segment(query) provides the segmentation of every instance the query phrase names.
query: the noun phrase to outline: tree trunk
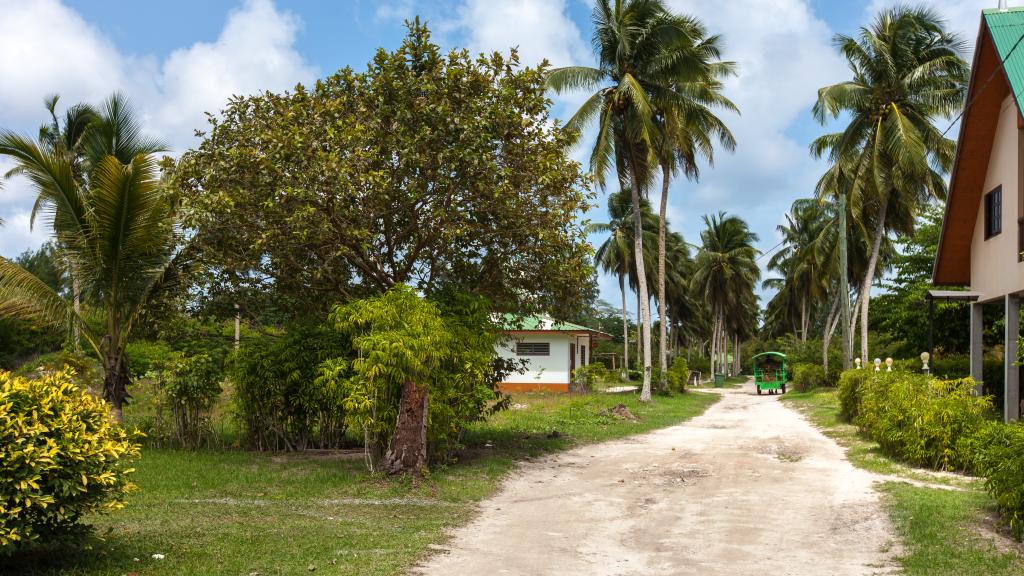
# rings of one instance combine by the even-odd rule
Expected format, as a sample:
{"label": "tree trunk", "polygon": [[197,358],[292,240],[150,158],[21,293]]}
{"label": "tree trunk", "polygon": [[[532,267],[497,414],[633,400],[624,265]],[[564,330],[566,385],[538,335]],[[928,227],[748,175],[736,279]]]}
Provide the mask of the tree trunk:
{"label": "tree trunk", "polygon": [[428,392],[426,387],[422,387],[411,381],[405,381],[402,386],[396,427],[392,443],[384,457],[383,467],[389,474],[416,473],[426,469],[427,459],[427,448],[426,435],[428,408]]}
{"label": "tree trunk", "polygon": [[629,360],[628,324],[628,313],[626,303],[626,294],[624,288],[625,278],[625,274],[619,274],[619,282],[622,305],[622,314],[624,345],[624,358],[622,366],[622,380],[628,380]]}
{"label": "tree trunk", "polygon": [[734,347],[734,361],[733,365],[734,369],[734,375],[740,375],[742,371],[742,366],[741,362],[740,353],[741,344],[738,332],[734,337],[735,346]]}
{"label": "tree trunk", "polygon": [[[81,287],[78,275],[72,272],[72,286],[73,306],[74,312],[80,319],[81,311]],[[72,340],[73,350],[77,353],[81,353],[80,336],[80,328],[77,319],[72,322]]]}
{"label": "tree trunk", "polygon": [[111,417],[119,424],[123,424],[123,404],[127,395],[128,373],[124,364],[124,356],[115,351],[107,354],[104,362],[103,399],[110,404]]}
{"label": "tree trunk", "polygon": [[636,361],[639,367],[642,357],[643,343],[641,335],[642,325],[642,314],[639,297],[638,295],[637,302],[637,317],[636,321],[637,325],[637,335],[638,337],[636,345]]}
{"label": "tree trunk", "polygon": [[879,255],[881,242],[885,234],[885,227],[888,203],[887,197],[883,201],[878,218],[878,222],[866,271],[860,295],[861,306],[860,310],[861,320],[861,346],[862,358],[864,362],[868,361],[869,344],[868,339],[868,327],[870,296],[870,290],[873,283],[873,278]]}
{"label": "tree trunk", "polygon": [[658,386],[659,390],[663,391],[667,390],[667,362],[666,339],[667,335],[666,312],[666,288],[665,284],[666,264],[666,222],[667,204],[669,192],[670,174],[669,166],[665,163],[663,170],[662,195],[661,193],[658,245],[658,290],[657,295],[659,319],[659,362],[660,372]]}
{"label": "tree trunk", "polygon": [[808,325],[807,302],[806,298],[802,298],[801,307],[801,336],[800,338],[802,342],[806,342],[807,340]]}
{"label": "tree trunk", "polygon": [[833,332],[840,318],[838,313],[842,295],[835,299],[827,317],[823,335],[823,346],[822,350],[823,356],[823,367],[827,375],[829,364],[828,351]]}

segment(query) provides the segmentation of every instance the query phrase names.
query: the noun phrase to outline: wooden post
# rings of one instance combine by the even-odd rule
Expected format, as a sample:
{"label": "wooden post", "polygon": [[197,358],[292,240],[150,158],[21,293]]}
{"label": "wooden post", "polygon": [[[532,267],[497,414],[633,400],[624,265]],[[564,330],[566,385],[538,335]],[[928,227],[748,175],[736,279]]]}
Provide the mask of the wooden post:
{"label": "wooden post", "polygon": [[1008,422],[1020,419],[1020,393],[1019,368],[1016,363],[1018,346],[1018,341],[1020,334],[1020,299],[1014,295],[1005,295],[1004,370],[1004,419]]}
{"label": "wooden post", "polygon": [[980,396],[983,392],[983,304],[979,302],[974,302],[970,304],[970,374],[976,383],[976,391]]}

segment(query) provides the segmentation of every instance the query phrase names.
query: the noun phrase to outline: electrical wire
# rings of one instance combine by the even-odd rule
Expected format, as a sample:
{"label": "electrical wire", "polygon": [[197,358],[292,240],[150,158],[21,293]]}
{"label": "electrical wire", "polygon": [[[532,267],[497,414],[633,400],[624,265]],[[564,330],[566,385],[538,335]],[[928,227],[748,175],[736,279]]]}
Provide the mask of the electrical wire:
{"label": "electrical wire", "polygon": [[995,69],[972,99],[966,103],[963,109],[944,131],[940,134],[943,138],[958,122],[960,122],[968,110],[987,88],[996,75],[1013,54],[1014,52],[1024,39],[1024,34],[1022,34],[1011,48],[1005,58],[1000,59],[1000,66]]}

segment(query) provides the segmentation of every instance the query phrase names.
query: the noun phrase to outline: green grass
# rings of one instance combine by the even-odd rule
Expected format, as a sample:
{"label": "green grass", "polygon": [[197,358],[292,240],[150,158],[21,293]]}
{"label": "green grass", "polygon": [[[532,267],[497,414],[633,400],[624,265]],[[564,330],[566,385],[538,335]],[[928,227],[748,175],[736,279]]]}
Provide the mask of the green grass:
{"label": "green grass", "polygon": [[[983,490],[980,480],[964,476],[934,473],[905,465],[884,455],[877,444],[859,434],[856,427],[840,420],[838,398],[835,389],[819,389],[805,393],[789,393],[782,399],[806,415],[824,433],[846,448],[849,460],[856,466],[877,473],[919,481],[954,486],[956,490],[912,486],[902,482],[887,482],[881,485],[894,525],[904,544],[903,554],[900,559],[907,576],[1024,575],[1024,566],[1019,547],[993,535],[983,536],[981,527],[989,523],[994,514],[994,503]],[[1007,544],[1007,550],[998,550],[993,543],[996,539]]]}
{"label": "green grass", "polygon": [[[54,547],[34,550],[0,562],[0,573],[58,575],[246,575],[257,573],[263,576],[306,573],[367,575],[399,574],[424,555],[429,545],[443,541],[445,529],[468,521],[477,502],[492,493],[517,460],[590,442],[625,436],[681,422],[703,412],[718,397],[694,393],[655,398],[655,402],[642,406],[635,395],[595,395],[570,399],[564,396],[523,395],[512,398],[517,407],[474,426],[467,435],[467,448],[457,462],[436,468],[428,477],[414,480],[367,474],[360,455],[330,456],[236,452],[188,452],[145,449],[135,479],[141,490],[132,495],[125,509],[108,516],[89,518],[97,530],[87,549]],[[598,414],[618,402],[625,404],[640,420],[633,423]],[[164,560],[153,559],[152,554],[165,554]]]}

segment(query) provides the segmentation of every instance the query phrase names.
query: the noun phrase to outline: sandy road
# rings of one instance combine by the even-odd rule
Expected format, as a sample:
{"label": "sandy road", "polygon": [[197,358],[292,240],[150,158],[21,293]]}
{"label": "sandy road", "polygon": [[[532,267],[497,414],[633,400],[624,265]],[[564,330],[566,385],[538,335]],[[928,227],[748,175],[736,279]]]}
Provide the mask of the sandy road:
{"label": "sandy road", "polygon": [[627,439],[591,445],[525,465],[505,483],[498,494],[482,503],[479,518],[454,532],[448,550],[431,557],[413,573],[436,576],[491,574],[530,575],[723,575],[813,576],[891,574],[897,572],[892,556],[894,539],[889,521],[872,486],[872,475],[852,467],[839,447],[773,396],[755,396],[750,386],[720,392],[724,397],[704,414],[684,424]]}

